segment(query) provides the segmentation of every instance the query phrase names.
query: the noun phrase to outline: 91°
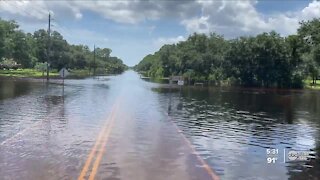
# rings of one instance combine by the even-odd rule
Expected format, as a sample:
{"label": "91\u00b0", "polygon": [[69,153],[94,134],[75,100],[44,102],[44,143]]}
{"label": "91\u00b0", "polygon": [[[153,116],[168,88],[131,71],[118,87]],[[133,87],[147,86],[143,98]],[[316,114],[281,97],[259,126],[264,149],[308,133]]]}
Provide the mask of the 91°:
{"label": "91\u00b0", "polygon": [[267,159],[267,163],[270,164],[276,163],[276,162],[278,158],[276,157],[268,157]]}

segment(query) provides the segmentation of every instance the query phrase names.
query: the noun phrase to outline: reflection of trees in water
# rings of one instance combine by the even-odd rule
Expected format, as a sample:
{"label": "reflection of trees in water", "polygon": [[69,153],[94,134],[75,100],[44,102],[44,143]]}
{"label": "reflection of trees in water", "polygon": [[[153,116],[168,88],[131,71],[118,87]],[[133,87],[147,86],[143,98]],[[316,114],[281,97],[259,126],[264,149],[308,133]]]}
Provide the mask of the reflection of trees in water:
{"label": "reflection of trees in water", "polygon": [[[186,89],[183,94],[184,98],[177,103],[177,110],[178,112],[182,110],[181,106],[183,103],[183,115],[187,116],[183,122],[185,127],[190,127],[197,128],[208,131],[214,131],[216,125],[227,124],[232,121],[236,121],[243,124],[243,127],[235,127],[235,130],[245,131],[246,133],[250,133],[255,137],[264,137],[268,136],[272,137],[274,133],[273,130],[273,124],[276,124],[276,118],[269,120],[264,120],[261,118],[266,118],[270,116],[269,114],[257,114],[264,110],[261,108],[256,111],[252,104],[263,104],[267,99],[270,100],[270,98],[261,97],[261,95],[254,95],[232,92],[221,92],[218,88],[216,91],[212,91],[202,88],[204,89]],[[256,145],[262,146],[265,143],[256,143]],[[252,137],[251,141],[259,141]],[[269,102],[271,108],[273,102]],[[227,128],[233,128],[228,126]]]}
{"label": "reflection of trees in water", "polygon": [[[185,107],[191,106],[195,110],[195,114],[202,112],[206,113],[211,110],[215,111],[224,112],[227,110],[236,114],[238,111],[253,115],[260,116],[262,112],[266,117],[274,119],[276,121],[271,123],[280,123],[291,124],[298,120],[304,113],[308,113],[309,117],[305,119],[310,121],[320,120],[320,93],[309,93],[285,91],[277,92],[259,92],[247,90],[237,90],[230,89],[222,90],[217,88],[213,89],[203,88],[185,88],[182,92],[182,97],[177,106],[178,110],[182,110]],[[320,122],[318,121],[317,124],[320,124]],[[162,89],[157,91],[163,91]]]}
{"label": "reflection of trees in water", "polygon": [[[320,179],[320,140],[320,106],[320,96],[319,92],[306,92],[302,97],[304,101],[305,102],[300,104],[299,109],[307,112],[309,113],[305,115],[305,119],[307,119],[312,122],[312,123],[315,127],[316,131],[315,137],[314,137],[316,141],[315,142],[316,144],[313,150],[316,152],[316,159],[312,159],[304,163],[296,164],[293,166],[288,168],[290,179],[304,180],[309,179]],[[300,169],[303,171],[301,172],[295,172],[291,170],[293,169]],[[301,166],[303,165],[308,165],[306,166]]]}
{"label": "reflection of trees in water", "polygon": [[[299,139],[302,134],[297,132],[302,126],[296,123],[306,123],[312,129],[316,129],[317,137],[311,137],[317,142],[316,147],[310,147],[315,149],[317,154],[317,158],[304,163],[291,164],[287,166],[288,172],[290,179],[315,179],[320,178],[320,159],[318,158],[320,154],[320,141],[317,141],[320,137],[320,95],[318,92],[302,91],[263,92],[259,92],[247,90],[221,89],[191,88],[185,88],[182,92],[182,98],[178,98],[178,93],[173,93],[170,99],[170,109],[180,125],[187,134],[197,135],[204,131],[215,131],[215,128],[223,123],[228,124],[229,121],[235,121],[249,125],[250,129],[245,129],[242,131],[251,132],[250,144],[254,140],[259,145],[271,145],[275,147],[282,146],[288,148],[295,147],[296,139]],[[301,165],[310,165],[311,169]],[[239,117],[236,120],[231,114]],[[296,172],[299,168],[303,172]],[[285,143],[281,145],[278,143]],[[264,119],[268,119],[266,122]],[[302,138],[308,138],[308,136]],[[270,137],[266,139],[262,138]]]}
{"label": "reflection of trees in water", "polygon": [[48,108],[51,108],[57,105],[58,105],[63,102],[63,96],[52,95],[48,95],[44,97],[44,99],[45,103]]}
{"label": "reflection of trees in water", "polygon": [[26,94],[31,90],[34,83],[32,85],[31,82],[12,81],[6,80],[4,81],[0,80],[0,100],[8,98],[12,98],[20,96]]}
{"label": "reflection of trees in water", "polygon": [[309,112],[313,115],[317,114],[320,118],[320,103],[319,99],[320,97],[319,93],[304,93],[304,91],[300,91],[296,92],[292,91],[263,91],[259,91],[247,89],[217,88],[210,88],[212,89],[204,88],[200,89],[194,88],[188,88],[184,90],[183,95],[186,99],[194,99],[198,101],[204,101],[211,105],[219,107],[222,109],[231,109],[235,111],[245,111],[251,113],[258,113],[262,112],[266,113],[270,117],[276,119],[281,120],[280,123],[287,123],[291,124],[296,118],[297,110],[301,109],[301,106],[305,107],[302,110]]}
{"label": "reflection of trees in water", "polygon": [[310,119],[319,125],[320,123],[320,93],[317,91],[308,92],[304,94],[301,98],[303,102],[299,104],[299,110],[307,111],[312,118]]}
{"label": "reflection of trees in water", "polygon": [[[56,87],[57,86],[51,87],[48,83],[47,85],[46,94],[43,99],[43,104],[45,105],[46,109],[46,118],[44,122],[49,136],[51,129],[52,131],[52,122],[50,121],[56,121],[58,120],[60,124],[62,124],[63,125],[58,127],[62,128],[66,127],[65,108],[65,97],[64,86],[60,86]],[[61,92],[60,90],[61,87]]]}

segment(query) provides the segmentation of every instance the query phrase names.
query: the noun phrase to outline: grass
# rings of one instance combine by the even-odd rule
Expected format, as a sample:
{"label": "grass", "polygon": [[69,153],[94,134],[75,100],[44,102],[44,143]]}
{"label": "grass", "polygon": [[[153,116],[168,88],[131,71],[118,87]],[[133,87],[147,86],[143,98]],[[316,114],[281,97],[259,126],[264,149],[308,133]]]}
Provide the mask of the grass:
{"label": "grass", "polygon": [[[6,70],[0,69],[0,77],[17,78],[41,78],[43,77],[43,73],[34,69],[24,69],[10,70]],[[88,77],[89,75],[89,70],[83,69],[79,70],[71,70],[70,75],[66,78],[81,78]],[[58,70],[54,70],[50,72],[49,76],[52,78],[56,78],[60,77],[58,72],[56,71]],[[44,77],[46,77],[46,71],[44,74]]]}
{"label": "grass", "polygon": [[[10,70],[6,70],[0,69],[0,77],[5,77],[22,78],[26,77],[29,78],[41,78],[43,77],[43,73],[34,69],[24,69]],[[85,69],[80,69],[78,70],[71,70],[69,77],[70,78],[81,78],[88,77],[89,75],[89,70]],[[317,81],[317,84],[312,84],[312,80],[310,79],[306,79],[305,81],[304,79],[305,88],[310,89],[315,89],[320,90],[320,80]],[[59,77],[59,74],[56,70],[49,73],[51,78],[55,78]],[[44,77],[46,77],[46,73],[44,73]]]}
{"label": "grass", "polygon": [[[24,69],[10,70],[6,70],[0,69],[0,77],[15,77],[20,78],[24,77],[35,78],[39,78],[43,77],[43,73],[34,69]],[[54,71],[49,73],[50,77],[57,77],[59,75],[58,72]],[[44,76],[46,76],[46,73],[44,73]]]}
{"label": "grass", "polygon": [[304,81],[305,85],[306,88],[311,89],[315,89],[320,90],[320,80],[317,80],[316,84],[312,84],[312,80],[310,79],[308,79]]}

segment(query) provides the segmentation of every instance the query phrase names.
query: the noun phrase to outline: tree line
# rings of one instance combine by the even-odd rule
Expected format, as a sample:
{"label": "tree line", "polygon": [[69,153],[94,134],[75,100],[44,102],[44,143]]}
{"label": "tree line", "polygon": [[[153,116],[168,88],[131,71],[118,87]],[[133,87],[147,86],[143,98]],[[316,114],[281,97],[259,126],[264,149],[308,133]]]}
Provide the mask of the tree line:
{"label": "tree line", "polygon": [[17,66],[23,68],[30,68],[45,67],[48,61],[50,65],[50,68],[58,70],[64,67],[72,69],[87,69],[93,72],[94,70],[100,74],[111,73],[113,74],[122,72],[127,69],[127,66],[123,64],[122,60],[116,57],[111,56],[111,49],[107,48],[96,48],[95,53],[89,49],[89,47],[85,45],[74,45],[67,42],[59,32],[53,31],[49,37],[47,30],[41,29],[38,30],[33,33],[26,33],[19,29],[19,25],[14,21],[8,21],[0,19],[0,64],[4,67],[12,67]]}
{"label": "tree line", "polygon": [[168,77],[174,75],[181,75],[193,82],[198,81],[219,85],[223,84],[256,87],[267,87],[298,88],[303,87],[305,79],[312,78],[312,83],[316,83],[320,70],[320,19],[313,19],[313,20],[300,22],[300,26],[297,31],[297,34],[284,37],[273,31],[252,36],[241,37],[233,39],[226,39],[222,36],[214,33],[208,35],[195,33],[186,40],[175,44],[162,46],[159,51],[144,57],[134,68],[148,76],[156,78]]}

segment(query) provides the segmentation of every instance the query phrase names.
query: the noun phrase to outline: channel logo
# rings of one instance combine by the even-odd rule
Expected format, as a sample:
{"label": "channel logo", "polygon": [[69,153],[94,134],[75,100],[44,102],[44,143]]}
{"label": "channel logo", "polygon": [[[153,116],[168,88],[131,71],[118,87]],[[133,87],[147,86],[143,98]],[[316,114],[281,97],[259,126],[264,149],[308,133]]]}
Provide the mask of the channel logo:
{"label": "channel logo", "polygon": [[313,151],[289,151],[288,154],[288,160],[291,161],[304,161],[315,158],[315,152]]}

